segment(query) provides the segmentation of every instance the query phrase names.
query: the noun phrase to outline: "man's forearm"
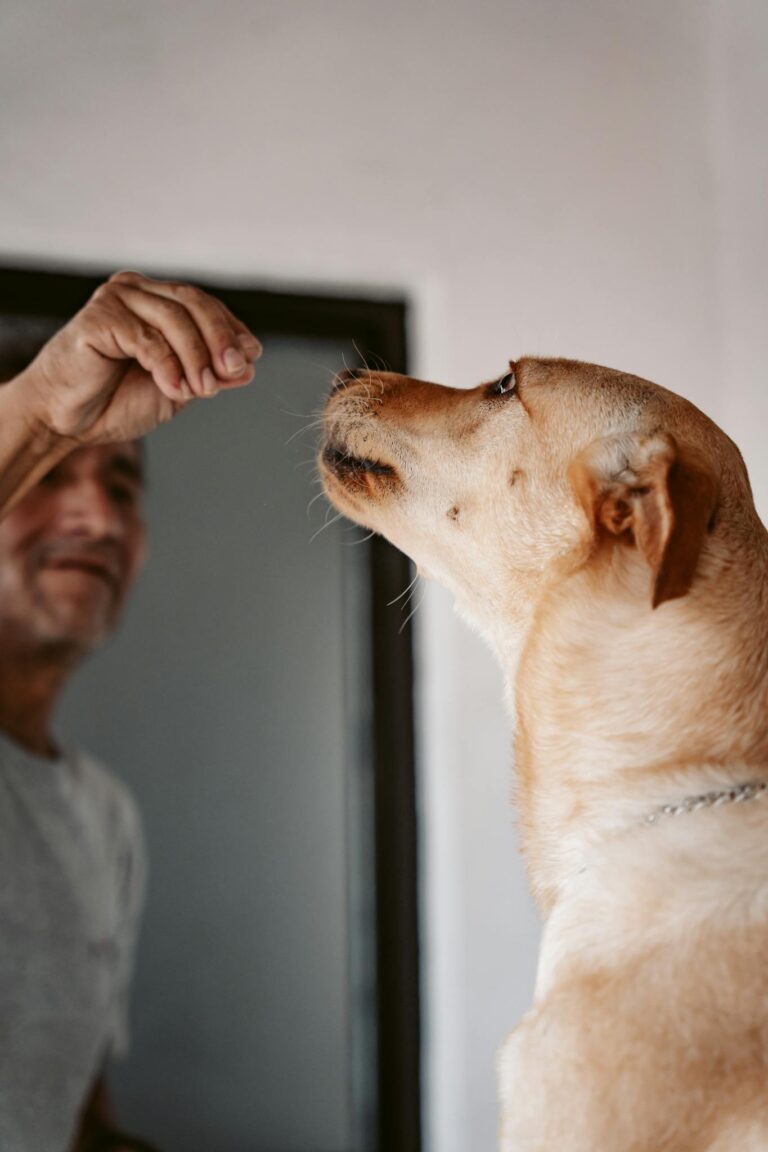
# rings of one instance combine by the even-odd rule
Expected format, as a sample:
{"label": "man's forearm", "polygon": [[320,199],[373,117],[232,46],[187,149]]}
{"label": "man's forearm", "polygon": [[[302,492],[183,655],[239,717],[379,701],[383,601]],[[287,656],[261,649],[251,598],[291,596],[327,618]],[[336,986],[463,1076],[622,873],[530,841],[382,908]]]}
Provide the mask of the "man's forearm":
{"label": "man's forearm", "polygon": [[35,415],[34,407],[29,400],[29,393],[34,386],[32,368],[0,387],[0,517],[53,467],[71,451],[75,442],[52,432]]}
{"label": "man's forearm", "polygon": [[122,1132],[115,1121],[108,1086],[103,1074],[97,1077],[82,1110],[79,1128],[70,1152],[157,1152],[153,1145],[141,1139]]}
{"label": "man's forearm", "polygon": [[83,1105],[77,1134],[70,1152],[87,1152],[88,1148],[93,1145],[95,1136],[99,1130],[105,1126],[112,1126],[114,1123],[108,1089],[103,1075],[99,1075],[93,1083],[92,1088]]}

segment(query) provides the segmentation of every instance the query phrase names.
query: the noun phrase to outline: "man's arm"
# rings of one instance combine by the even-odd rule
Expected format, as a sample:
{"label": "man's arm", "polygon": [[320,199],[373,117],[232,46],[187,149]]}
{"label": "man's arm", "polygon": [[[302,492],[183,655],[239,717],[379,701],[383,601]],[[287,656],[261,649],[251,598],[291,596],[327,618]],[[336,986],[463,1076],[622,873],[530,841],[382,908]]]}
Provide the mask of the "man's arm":
{"label": "man's arm", "polygon": [[244,386],[253,378],[253,362],[262,353],[259,341],[223,304],[190,285],[155,281],[134,272],[120,272],[100,287],[79,313],[52,338],[24,372],[0,389],[0,516],[63,457],[76,448],[87,444],[123,442],[141,437],[195,399],[213,397],[223,388]]}
{"label": "man's arm", "polygon": [[83,1107],[77,1134],[69,1152],[156,1152],[154,1146],[143,1140],[120,1130],[114,1118],[108,1087],[103,1073],[97,1077]]}
{"label": "man's arm", "polygon": [[102,1072],[96,1079],[89,1094],[84,1103],[81,1113],[78,1131],[70,1152],[88,1152],[89,1146],[92,1147],[99,1132],[106,1128],[114,1128],[115,1124],[106,1082]]}

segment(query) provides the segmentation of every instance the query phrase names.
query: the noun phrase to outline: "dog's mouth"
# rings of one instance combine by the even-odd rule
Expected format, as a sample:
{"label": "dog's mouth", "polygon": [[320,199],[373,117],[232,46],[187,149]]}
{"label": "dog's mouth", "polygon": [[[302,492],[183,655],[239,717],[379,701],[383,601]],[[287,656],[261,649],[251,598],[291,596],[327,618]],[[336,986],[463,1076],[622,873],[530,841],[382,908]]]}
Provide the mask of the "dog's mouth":
{"label": "dog's mouth", "polygon": [[322,454],[322,462],[329,472],[340,479],[353,478],[367,474],[389,477],[395,477],[396,473],[392,466],[380,460],[355,455],[343,444],[329,442],[324,448]]}

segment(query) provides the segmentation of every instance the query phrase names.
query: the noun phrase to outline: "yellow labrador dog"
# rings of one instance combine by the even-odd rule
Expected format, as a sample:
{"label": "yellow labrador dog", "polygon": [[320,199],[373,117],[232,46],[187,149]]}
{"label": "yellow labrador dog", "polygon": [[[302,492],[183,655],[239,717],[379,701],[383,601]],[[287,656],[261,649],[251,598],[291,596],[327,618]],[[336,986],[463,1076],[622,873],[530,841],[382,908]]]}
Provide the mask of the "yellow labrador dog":
{"label": "yellow labrador dog", "polygon": [[319,466],[328,496],[348,517],[386,536],[454,592],[459,611],[487,637],[505,669],[516,725],[518,801],[531,882],[546,921],[534,1006],[507,1042],[499,1059],[502,1152],[767,1152],[768,1139],[768,537],[756,514],[743,461],[733,443],[691,403],[643,379],[593,365],[554,359],[523,359],[498,381],[461,391],[373,370],[339,375],[328,404]]}

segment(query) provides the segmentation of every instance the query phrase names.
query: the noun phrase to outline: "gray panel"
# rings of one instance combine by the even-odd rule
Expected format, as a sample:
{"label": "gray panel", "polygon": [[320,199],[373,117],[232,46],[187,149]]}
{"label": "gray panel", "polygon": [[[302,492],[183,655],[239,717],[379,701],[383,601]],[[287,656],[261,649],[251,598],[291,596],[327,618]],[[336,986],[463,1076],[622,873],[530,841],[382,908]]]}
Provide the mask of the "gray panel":
{"label": "gray panel", "polygon": [[[350,694],[365,697],[365,549],[349,547],[362,534],[338,522],[312,539],[327,514],[324,499],[306,509],[314,492],[313,436],[296,432],[321,402],[333,369],[342,365],[342,347],[325,342],[290,342],[272,338],[251,388],[191,408],[148,440],[150,560],[119,636],[77,679],[64,707],[64,728],[110,763],[132,787],[143,811],[151,856],[150,889],[134,992],[132,1053],[114,1076],[121,1120],[171,1152],[349,1152],[359,1139],[360,1093],[371,1089],[370,1027],[352,1006],[370,999],[371,942],[360,937],[360,913],[371,927],[373,908],[365,905],[366,829],[359,824],[360,802],[369,788],[364,762],[350,784],[346,767],[367,743],[364,715],[350,725]],[[367,1037],[368,1048],[352,1050],[355,1036]]]}

